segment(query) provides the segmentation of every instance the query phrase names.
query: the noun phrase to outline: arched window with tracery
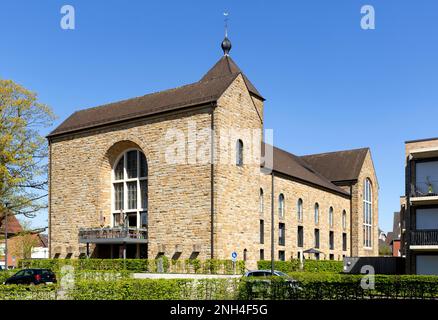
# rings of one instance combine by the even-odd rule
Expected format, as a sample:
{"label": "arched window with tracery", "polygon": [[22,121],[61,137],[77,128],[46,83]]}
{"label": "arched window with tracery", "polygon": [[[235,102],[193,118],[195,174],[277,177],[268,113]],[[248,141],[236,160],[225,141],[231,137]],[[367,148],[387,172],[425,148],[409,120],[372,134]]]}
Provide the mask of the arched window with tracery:
{"label": "arched window with tracery", "polygon": [[113,227],[123,226],[133,228],[143,228],[147,227],[148,221],[147,215],[148,203],[148,170],[147,161],[144,153],[136,149],[131,149],[124,152],[117,160],[112,173],[112,191],[113,195],[112,208],[112,223]]}

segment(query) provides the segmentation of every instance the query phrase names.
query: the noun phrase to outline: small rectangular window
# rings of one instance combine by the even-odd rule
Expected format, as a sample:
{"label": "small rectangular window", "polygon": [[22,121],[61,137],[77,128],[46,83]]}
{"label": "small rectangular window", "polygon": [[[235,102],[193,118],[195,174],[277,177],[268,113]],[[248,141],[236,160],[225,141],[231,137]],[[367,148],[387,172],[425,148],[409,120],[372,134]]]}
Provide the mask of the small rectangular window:
{"label": "small rectangular window", "polygon": [[329,257],[330,260],[334,260],[334,254],[330,254]]}
{"label": "small rectangular window", "polygon": [[143,177],[147,177],[148,174],[147,169],[147,163],[145,155],[141,152],[139,152],[140,162],[140,177],[145,178]]}
{"label": "small rectangular window", "polygon": [[141,212],[140,214],[141,224],[141,228],[146,228],[148,225],[148,216],[147,212]]}
{"label": "small rectangular window", "polygon": [[303,247],[304,245],[304,233],[303,226],[298,226],[297,237],[297,246],[299,247]]}
{"label": "small rectangular window", "polygon": [[343,251],[347,251],[347,234],[345,233],[344,232],[342,236],[343,242],[342,240],[343,244]]}
{"label": "small rectangular window", "polygon": [[280,252],[279,250],[279,260],[281,261],[285,261],[285,251],[281,250]]}
{"label": "small rectangular window", "polygon": [[122,156],[116,166],[114,176],[115,174],[115,180],[123,180],[124,176],[124,156]]}
{"label": "small rectangular window", "polygon": [[334,233],[335,232],[331,231],[329,233],[329,246],[330,250],[334,250]]}
{"label": "small rectangular window", "polygon": [[120,213],[114,213],[113,216],[113,227],[117,227],[120,226]]}
{"label": "small rectangular window", "polygon": [[260,249],[260,261],[266,260],[264,258],[264,249]]}
{"label": "small rectangular window", "polygon": [[138,152],[136,151],[129,151],[127,154],[127,174],[129,179],[133,178],[137,178],[137,158]]}
{"label": "small rectangular window", "polygon": [[319,248],[320,246],[320,233],[319,229],[315,229],[314,232],[315,242],[314,246],[315,244],[315,248]]}
{"label": "small rectangular window", "polygon": [[140,183],[141,202],[141,204],[142,209],[147,209],[148,207],[148,197],[147,199],[148,191],[148,182],[145,180],[141,180]]}
{"label": "small rectangular window", "polygon": [[128,195],[128,209],[137,209],[137,182],[135,181],[133,182],[129,182],[127,183]]}
{"label": "small rectangular window", "polygon": [[284,223],[280,223],[279,226],[279,245],[284,246],[285,244],[285,225]]}
{"label": "small rectangular window", "polygon": [[124,208],[124,187],[123,183],[115,183],[114,186],[115,201],[114,206],[115,210],[123,210]]}
{"label": "small rectangular window", "polygon": [[260,220],[260,244],[264,244],[264,220]]}

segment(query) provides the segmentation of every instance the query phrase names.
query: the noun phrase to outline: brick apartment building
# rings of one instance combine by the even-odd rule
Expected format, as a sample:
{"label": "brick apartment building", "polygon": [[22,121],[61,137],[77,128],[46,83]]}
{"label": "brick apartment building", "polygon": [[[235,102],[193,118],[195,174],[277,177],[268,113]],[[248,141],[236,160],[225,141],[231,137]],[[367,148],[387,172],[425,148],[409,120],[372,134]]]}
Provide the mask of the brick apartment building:
{"label": "brick apartment building", "polygon": [[[340,259],[344,256],[378,256],[378,183],[369,148],[303,156],[299,156],[263,143],[264,98],[229,56],[231,45],[227,37],[222,44],[224,55],[199,81],[185,86],[76,112],[68,118],[48,136],[50,148],[49,233],[50,256],[55,257],[77,257],[84,255],[107,258],[131,257],[152,258],[162,255],[175,259],[200,258],[230,259],[233,250],[253,268],[258,259],[270,259],[271,212],[274,211],[275,259],[285,260],[298,257],[305,249],[315,248],[322,252],[310,258]],[[169,144],[177,151],[169,153]],[[174,161],[179,150],[181,157]],[[197,146],[200,139],[204,148]]]}
{"label": "brick apartment building", "polygon": [[401,205],[401,226],[402,230],[401,235],[402,255],[406,256],[406,272],[412,274],[438,274],[438,138],[409,141],[405,145],[406,167],[406,193]]}

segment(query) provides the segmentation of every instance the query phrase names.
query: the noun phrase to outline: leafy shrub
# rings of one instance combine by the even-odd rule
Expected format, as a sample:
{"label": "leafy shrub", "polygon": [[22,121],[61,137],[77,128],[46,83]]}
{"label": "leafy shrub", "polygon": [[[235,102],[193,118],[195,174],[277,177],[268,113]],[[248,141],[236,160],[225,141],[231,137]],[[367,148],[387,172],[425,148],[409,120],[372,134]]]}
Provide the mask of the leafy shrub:
{"label": "leafy shrub", "polygon": [[[312,272],[338,272],[338,273],[343,271],[343,261],[323,260],[309,260],[304,260],[303,271]],[[300,271],[300,260],[295,259],[288,261],[274,261],[275,270],[281,271],[287,273],[293,272]],[[258,261],[258,269],[271,269],[271,261]]]}
{"label": "leafy shrub", "polygon": [[[163,256],[157,259],[47,259],[21,260],[19,264],[21,268],[46,268],[54,270],[55,272],[61,270],[63,266],[67,265],[72,266],[77,270],[97,270],[120,271],[125,270],[133,272],[156,272],[161,269],[158,267],[161,266],[164,273],[195,273],[218,274],[234,274],[233,261],[229,260],[208,259],[204,261],[197,259],[175,260],[170,260],[167,256]],[[236,261],[236,273],[241,274],[245,273],[245,265],[244,261]]]}
{"label": "leafy shrub", "polygon": [[[70,299],[85,300],[180,300],[188,299],[195,300],[228,300],[243,299],[247,300],[264,299],[287,300],[291,299],[322,300],[387,298],[398,299],[438,299],[438,276],[415,276],[410,275],[398,276],[375,276],[375,289],[368,289],[361,287],[362,275],[352,275],[306,272],[297,272],[291,274],[298,282],[302,290],[294,290],[290,284],[281,277],[265,278],[231,278],[209,279],[140,279],[120,278],[108,280],[97,277],[87,277],[85,271],[81,277],[76,277],[74,288],[66,292],[66,297]],[[9,299],[19,300],[24,299],[55,299],[60,298],[57,291],[60,287],[43,285],[34,287],[14,285],[10,286],[0,285],[0,300]]]}
{"label": "leafy shrub", "polygon": [[0,285],[0,300],[52,300],[56,299],[57,294],[56,292],[57,286],[53,285],[48,286],[48,285],[31,286],[19,285]]}
{"label": "leafy shrub", "polygon": [[92,281],[81,281],[77,283],[74,290],[70,293],[72,299],[79,300],[175,300],[194,299],[198,300],[235,299],[237,284],[237,279],[201,279],[197,280],[191,279],[145,279],[137,280],[132,279],[112,282]]}

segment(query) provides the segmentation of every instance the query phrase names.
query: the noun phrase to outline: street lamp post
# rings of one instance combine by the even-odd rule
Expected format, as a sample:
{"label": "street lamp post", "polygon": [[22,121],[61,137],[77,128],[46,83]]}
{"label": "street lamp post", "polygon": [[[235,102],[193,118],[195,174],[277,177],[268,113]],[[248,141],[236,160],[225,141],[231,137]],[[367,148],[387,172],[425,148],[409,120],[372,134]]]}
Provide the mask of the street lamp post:
{"label": "street lamp post", "polygon": [[5,270],[8,270],[8,218],[9,204],[7,201],[5,204],[5,221],[4,225],[5,229],[5,248],[4,252],[5,256]]}

